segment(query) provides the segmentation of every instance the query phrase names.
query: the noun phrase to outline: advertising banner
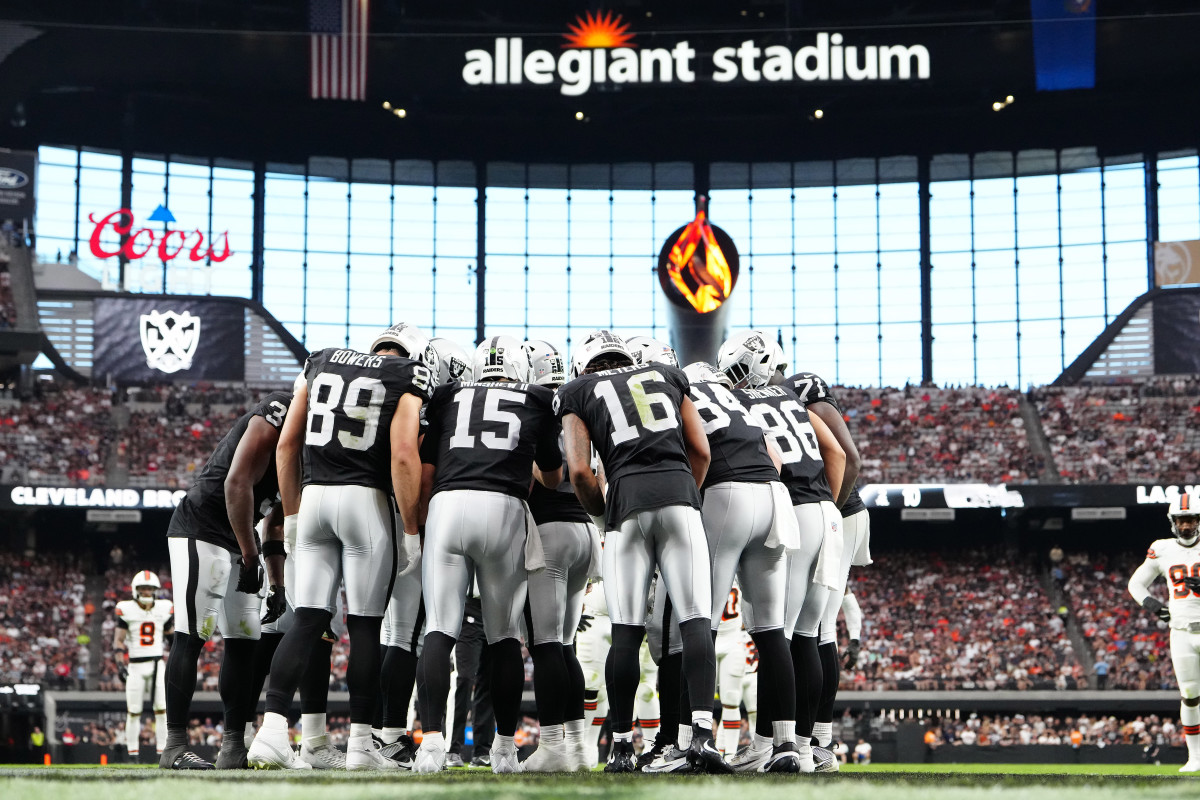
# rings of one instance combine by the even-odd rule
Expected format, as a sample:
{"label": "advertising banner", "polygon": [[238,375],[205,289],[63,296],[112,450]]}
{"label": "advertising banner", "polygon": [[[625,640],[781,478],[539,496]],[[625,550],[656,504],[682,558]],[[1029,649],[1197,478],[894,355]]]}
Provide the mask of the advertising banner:
{"label": "advertising banner", "polygon": [[188,299],[142,296],[138,297],[97,298],[94,305],[94,377],[122,381],[160,381],[168,379],[199,380],[244,380],[244,310],[240,305],[202,298]]}
{"label": "advertising banner", "polygon": [[1153,325],[1155,368],[1155,374],[1200,373],[1200,293],[1179,291],[1166,293],[1153,301]]}
{"label": "advertising banner", "polygon": [[1191,240],[1187,241],[1154,242],[1155,285],[1159,287],[1188,284],[1200,284],[1200,241]]}
{"label": "advertising banner", "polygon": [[0,222],[12,220],[15,228],[20,229],[22,220],[33,220],[35,203],[34,198],[34,183],[36,168],[36,154],[28,151],[13,151],[0,149]]}

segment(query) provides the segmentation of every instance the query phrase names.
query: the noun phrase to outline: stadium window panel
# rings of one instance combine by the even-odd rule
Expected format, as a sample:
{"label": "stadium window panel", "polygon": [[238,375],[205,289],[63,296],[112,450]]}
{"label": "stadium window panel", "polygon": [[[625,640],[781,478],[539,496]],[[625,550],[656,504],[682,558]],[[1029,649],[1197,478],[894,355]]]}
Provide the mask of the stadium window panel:
{"label": "stadium window panel", "polygon": [[1060,334],[1060,321],[1056,318],[1047,320],[1037,320],[1021,319],[1021,380],[1024,385],[1035,384],[1046,384],[1057,378],[1066,364],[1060,354],[1062,338]]}
{"label": "stadium window panel", "polygon": [[1017,244],[1022,251],[1031,248],[1057,246],[1059,239],[1058,215],[1059,211],[1057,183],[1059,179],[1056,175],[1021,176],[1016,179],[1017,189],[1016,199],[1018,232]]}
{"label": "stadium window panel", "polygon": [[1200,159],[1193,155],[1157,160],[1159,241],[1200,240]]}
{"label": "stadium window panel", "polygon": [[367,324],[382,328],[392,324],[391,298],[387,289],[390,283],[389,266],[390,259],[387,254],[378,255],[356,254],[351,257],[350,284],[350,307],[349,318],[353,324]]}
{"label": "stadium window panel", "polygon": [[[75,209],[76,187],[75,151],[43,147],[39,151],[35,221],[37,255],[41,261],[48,262],[59,260],[66,262],[75,247]],[[70,155],[70,164],[64,164],[46,160],[45,152],[53,150],[57,159],[65,153]],[[85,239],[81,244],[86,249],[87,244]]]}
{"label": "stadium window panel", "polygon": [[971,254],[967,252],[945,252],[932,255],[932,317],[935,324],[960,323],[970,323],[973,317],[974,307],[974,290],[972,286],[972,277]]}
{"label": "stadium window panel", "polygon": [[[510,332],[524,327],[529,319],[531,310],[536,310],[540,317],[540,303],[549,303],[566,310],[560,301],[565,295],[565,272],[562,276],[562,287],[549,298],[551,287],[544,283],[540,286],[535,287],[531,263],[535,260],[513,255],[496,255],[487,257],[487,286],[485,295],[486,333],[494,335],[502,328]],[[538,300],[531,299],[530,293],[536,288],[540,291]]]}
{"label": "stadium window panel", "polygon": [[352,253],[388,255],[391,250],[391,190],[391,186],[384,184],[354,183],[351,187],[350,210],[350,243]]}
{"label": "stadium window panel", "polygon": [[214,167],[212,171],[212,202],[211,225],[204,246],[218,256],[224,252],[227,241],[231,256],[220,262],[212,261],[211,294],[249,297],[251,285],[251,265],[253,241],[253,198],[254,180],[252,170]]}
{"label": "stadium window panel", "polygon": [[417,325],[428,334],[433,330],[434,314],[434,276],[430,258],[425,256],[415,256],[397,255],[393,259],[393,267],[391,291],[392,322],[410,322]]}
{"label": "stadium window panel", "polygon": [[348,183],[313,178],[308,181],[309,200],[307,213],[308,219],[307,250],[312,253],[340,256],[344,271],[348,249]]}
{"label": "stadium window panel", "polygon": [[998,322],[982,323],[978,325],[977,360],[978,384],[991,386],[1006,385],[1016,387],[1019,381],[1017,326],[1015,322]]}
{"label": "stadium window panel", "polygon": [[571,266],[568,319],[573,339],[580,333],[604,327],[610,324],[609,303],[609,279],[608,270],[609,260],[607,256],[572,256],[570,262]]}
{"label": "stadium window panel", "polygon": [[834,252],[834,234],[835,226],[833,189],[829,187],[795,187],[793,206],[795,252],[807,254],[830,254]]}
{"label": "stadium window panel", "polygon": [[1103,219],[1100,171],[1093,169],[1073,173],[1064,173],[1061,177],[1061,243],[1065,245],[1098,244],[1103,240]]}
{"label": "stadium window panel", "polygon": [[770,256],[790,255],[793,244],[792,219],[793,207],[790,188],[764,188],[755,190],[753,194],[752,219],[754,242],[755,254]]}
{"label": "stadium window panel", "polygon": [[832,328],[837,315],[837,307],[835,303],[835,273],[832,254],[823,254],[810,256],[798,255],[796,259],[796,267],[794,302],[796,324],[805,326],[820,325],[828,325]]}
{"label": "stadium window panel", "polygon": [[[265,179],[264,247],[266,251],[285,251],[302,252],[304,248],[305,224],[305,198],[306,182],[302,175],[268,174]],[[264,276],[269,281],[272,277],[269,271]]]}
{"label": "stadium window panel", "polygon": [[1147,248],[1144,240],[1138,241],[1114,243],[1110,240],[1106,247],[1107,259],[1107,301],[1109,321],[1120,313],[1135,299],[1147,291]]}
{"label": "stadium window panel", "polygon": [[[1142,241],[1144,257],[1146,235],[1145,176],[1144,164],[1139,163],[1121,164],[1104,167],[1105,238],[1108,243],[1133,242]],[[1141,276],[1145,277],[1145,258]]]}
{"label": "stadium window panel", "polygon": [[882,267],[879,274],[881,304],[880,319],[884,324],[903,322],[920,322],[920,255],[917,251],[882,252]]}
{"label": "stadium window panel", "polygon": [[571,223],[571,214],[570,193],[564,189],[540,189],[530,188],[528,192],[529,198],[528,202],[527,227],[528,252],[532,255],[563,256],[569,253],[569,227]]}
{"label": "stadium window panel", "polygon": [[940,386],[955,384],[974,384],[979,382],[977,375],[976,343],[974,339],[974,325],[963,323],[935,324],[933,326],[933,354],[934,380]]}
{"label": "stadium window panel", "polygon": [[[80,152],[79,192],[79,224],[77,235],[80,241],[79,266],[85,273],[101,280],[105,289],[118,289],[119,263],[115,257],[99,259],[92,255],[87,243],[96,224],[109,214],[121,208],[121,156],[85,151]],[[109,225],[102,233],[99,241],[105,251],[112,252],[120,248],[120,238]]]}
{"label": "stadium window panel", "polygon": [[344,322],[331,323],[319,321],[310,321],[308,325],[308,336],[304,343],[310,352],[332,347],[341,348],[346,347],[347,327]]}
{"label": "stadium window panel", "polygon": [[527,235],[527,219],[525,203],[525,190],[521,188],[489,187],[486,191],[486,252],[489,256],[496,255],[524,255],[526,251]]}
{"label": "stadium window panel", "polygon": [[1063,344],[1066,355],[1065,361],[1067,366],[1074,362],[1093,341],[1104,331],[1106,324],[1102,315],[1092,317],[1068,318],[1064,321],[1064,331]]}
{"label": "stadium window panel", "polygon": [[878,357],[878,331],[875,321],[847,323],[844,319],[837,330],[840,338],[837,366],[837,382],[844,385],[863,386],[873,386],[880,384],[880,363]]}
{"label": "stadium window panel", "polygon": [[477,256],[477,243],[476,239],[477,221],[476,189],[472,187],[437,186],[436,223],[436,253],[440,257],[468,258],[473,262]]}
{"label": "stadium window panel", "polygon": [[573,255],[588,256],[608,256],[612,251],[611,210],[608,190],[576,190],[571,191],[571,213],[570,236],[568,243],[569,252]]}
{"label": "stadium window panel", "polygon": [[976,253],[975,292],[976,319],[981,322],[991,322],[1015,320],[1016,312],[1016,271],[1013,251],[1008,250],[1000,251],[980,251]]}
{"label": "stadium window panel", "polygon": [[795,345],[791,340],[788,331],[784,331],[784,351],[789,360],[789,374],[804,371],[814,372],[830,383],[838,383],[843,380],[839,375],[835,354],[834,329],[832,325],[797,325]]}
{"label": "stadium window panel", "polygon": [[434,187],[428,186],[395,185],[392,246],[395,255],[432,256],[434,252],[434,220],[436,205],[434,201],[435,193]]}
{"label": "stadium window panel", "polygon": [[[307,257],[307,318],[309,322],[306,344],[310,349],[348,346],[346,339],[349,320],[347,309],[347,289],[346,254],[316,252],[310,251]],[[339,335],[335,338],[328,338],[332,326],[338,326]]]}
{"label": "stadium window panel", "polygon": [[[535,325],[546,325],[563,328],[567,326],[571,316],[566,303],[568,278],[565,268],[565,259],[561,257],[533,256],[528,261],[528,268],[524,275],[525,280],[513,285],[522,292],[513,302],[514,306],[524,311],[520,319],[512,319],[508,324],[518,326]],[[607,274],[603,281],[603,296],[592,297],[592,303],[597,307],[602,307],[606,316],[609,303],[607,288]],[[491,322],[491,307],[489,302],[489,325]]]}
{"label": "stadium window panel", "polygon": [[970,181],[943,181],[930,183],[931,249],[934,254],[953,251],[968,252],[973,247],[972,232],[972,187]]}
{"label": "stadium window panel", "polygon": [[279,251],[269,251],[264,254],[265,263],[264,278],[264,307],[287,327],[293,335],[302,341],[306,340],[306,332],[303,326],[305,289],[304,282],[303,254],[299,252]]}
{"label": "stadium window panel", "polygon": [[432,335],[442,335],[438,332],[451,329],[458,330],[475,330],[476,319],[475,263],[473,259],[439,257],[437,261],[437,272],[435,277],[436,299],[432,329]]}
{"label": "stadium window panel", "polygon": [[655,209],[652,193],[648,191],[626,190],[614,190],[612,194],[612,252],[614,256],[636,256],[647,262],[650,258],[656,259],[663,242],[655,239],[653,213]]}
{"label": "stadium window panel", "polygon": [[[864,323],[876,323],[879,318],[879,303],[877,255],[872,253],[839,253],[837,302],[838,306],[838,322],[842,325]],[[862,359],[866,354],[848,352],[843,348],[840,357]],[[873,351],[870,356],[873,360],[878,355]]]}
{"label": "stadium window panel", "polygon": [[1058,320],[1061,312],[1060,303],[1060,282],[1059,249],[1052,245],[1020,250],[1019,289],[1018,293],[1020,317],[1022,322],[1027,319]]}
{"label": "stadium window panel", "polygon": [[1062,287],[1064,314],[1068,317],[1103,317],[1105,288],[1102,276],[1103,250],[1100,243],[1063,248]]}
{"label": "stadium window panel", "polygon": [[974,181],[974,232],[973,247],[978,251],[991,250],[989,251],[1011,250],[1016,246],[1013,190],[1014,182],[1012,178],[988,178]]}
{"label": "stadium window panel", "polygon": [[876,210],[876,185],[839,186],[837,190],[836,223],[837,249],[839,253],[851,253],[874,252],[876,248],[877,219]]}
{"label": "stadium window panel", "polygon": [[922,378],[921,327],[919,322],[883,324],[882,329],[882,338],[880,347],[882,355],[880,367],[881,377],[881,385],[899,387],[908,384],[919,384]]}

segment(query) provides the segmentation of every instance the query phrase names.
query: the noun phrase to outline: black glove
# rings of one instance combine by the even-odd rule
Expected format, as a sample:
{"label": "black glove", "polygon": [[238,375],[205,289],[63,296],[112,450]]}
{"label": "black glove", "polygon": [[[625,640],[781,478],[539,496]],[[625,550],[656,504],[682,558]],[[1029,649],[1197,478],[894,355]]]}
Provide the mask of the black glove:
{"label": "black glove", "polygon": [[1153,596],[1148,596],[1142,603],[1144,608],[1157,616],[1164,622],[1169,622],[1171,617],[1168,609],[1163,603]]}
{"label": "black glove", "polygon": [[236,588],[238,592],[249,594],[258,594],[262,587],[264,578],[264,572],[260,563],[256,560],[248,564],[244,559],[239,558],[238,562],[239,568],[239,576]]}
{"label": "black glove", "polygon": [[861,648],[861,642],[857,639],[851,639],[847,648],[845,655],[845,669],[849,670],[854,669],[858,660]]}
{"label": "black glove", "polygon": [[260,622],[265,625],[272,623],[279,619],[285,612],[287,607],[285,591],[283,586],[272,585],[266,599],[266,612]]}
{"label": "black glove", "polygon": [[588,615],[582,615],[577,626],[577,632],[583,632],[590,628],[593,617]]}
{"label": "black glove", "polygon": [[117,673],[120,680],[124,683],[128,681],[128,674],[129,676],[128,667],[124,664],[120,664],[120,662],[117,666]]}
{"label": "black glove", "polygon": [[1187,588],[1194,594],[1200,596],[1200,575],[1192,575],[1182,578],[1182,581]]}

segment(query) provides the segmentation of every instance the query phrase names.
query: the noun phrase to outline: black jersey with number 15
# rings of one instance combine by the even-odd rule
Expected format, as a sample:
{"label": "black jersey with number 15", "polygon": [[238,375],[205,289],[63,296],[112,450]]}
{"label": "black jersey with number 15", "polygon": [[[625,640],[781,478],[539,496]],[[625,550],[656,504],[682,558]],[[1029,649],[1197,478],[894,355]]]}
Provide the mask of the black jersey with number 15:
{"label": "black jersey with number 15", "polygon": [[429,399],[431,374],[428,368],[413,360],[399,356],[366,354],[347,349],[330,348],[309,354],[304,373],[308,389],[308,403],[303,452],[303,485],[364,485],[391,493],[390,456],[390,424],[401,396],[412,393],[425,401]]}
{"label": "black jersey with number 15", "polygon": [[[219,546],[235,553],[241,552],[229,520],[225,499],[225,483],[235,452],[253,417],[259,416],[276,429],[281,428],[291,400],[291,393],[278,391],[269,394],[250,411],[240,417],[217,445],[172,516],[168,530],[168,537],[188,537]],[[265,515],[278,496],[277,472],[273,447],[269,464],[263,476],[253,488],[256,521]]]}
{"label": "black jersey with number 15", "polygon": [[[844,412],[829,386],[820,376],[810,372],[800,372],[786,379],[783,384],[793,389],[807,407],[819,402],[829,403],[839,414],[844,416]],[[848,517],[866,508],[855,486],[841,511],[844,517]]]}
{"label": "black jersey with number 15", "polygon": [[564,385],[554,397],[558,417],[573,413],[586,424],[593,445],[600,456],[609,485],[606,513],[606,524],[613,530],[633,512],[674,505],[700,506],[700,499],[685,447],[680,408],[689,391],[689,381],[680,369],[666,365],[652,364],[639,367],[627,367],[583,375]]}
{"label": "black jersey with number 15", "polygon": [[798,397],[789,389],[783,386],[768,386],[757,389],[735,389],[734,394],[761,423],[779,451],[782,462],[781,480],[787,485],[793,505],[834,499],[826,476],[817,438],[807,412]]}
{"label": "black jersey with number 15", "polygon": [[552,389],[522,382],[456,382],[437,387],[426,410],[427,427],[421,450],[422,462],[435,465],[433,493],[451,490],[475,490],[499,492],[523,499],[528,496],[533,462],[546,471],[557,469],[562,462],[558,444],[558,425],[551,411]]}

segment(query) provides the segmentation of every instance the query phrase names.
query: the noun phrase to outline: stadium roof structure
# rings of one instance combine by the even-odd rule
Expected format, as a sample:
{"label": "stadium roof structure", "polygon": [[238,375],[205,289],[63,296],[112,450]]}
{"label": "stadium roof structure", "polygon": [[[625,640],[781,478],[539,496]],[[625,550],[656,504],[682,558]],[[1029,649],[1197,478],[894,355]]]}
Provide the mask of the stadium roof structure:
{"label": "stadium roof structure", "polygon": [[790,0],[521,4],[456,0],[423,3],[377,0],[370,5],[362,100],[313,99],[312,30],[349,30],[314,13],[342,7],[327,0],[150,0],[114,2],[6,2],[0,32],[0,142],[17,149],[59,143],[133,152],[298,163],[314,156],[485,161],[596,163],[663,161],[798,161],[849,157],[1097,147],[1102,156],[1195,147],[1200,111],[1192,100],[1200,75],[1200,61],[1190,55],[1200,34],[1200,10],[1185,0],[1116,4],[1085,0],[1008,0],[979,4],[924,0],[814,4]]}

